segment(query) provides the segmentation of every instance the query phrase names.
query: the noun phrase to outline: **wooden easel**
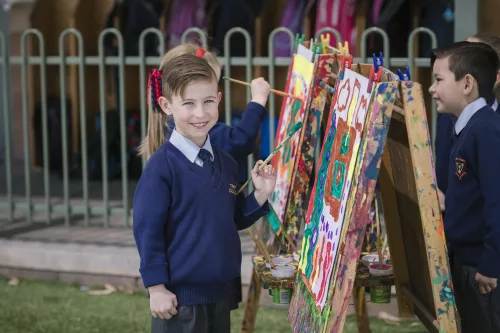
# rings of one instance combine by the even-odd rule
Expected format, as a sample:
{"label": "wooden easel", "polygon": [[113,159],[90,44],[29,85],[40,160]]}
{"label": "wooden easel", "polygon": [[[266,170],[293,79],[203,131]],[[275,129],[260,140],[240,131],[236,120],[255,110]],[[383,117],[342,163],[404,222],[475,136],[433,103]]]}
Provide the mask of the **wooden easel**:
{"label": "wooden easel", "polygon": [[[416,315],[431,332],[458,332],[457,316],[445,243],[442,221],[439,211],[439,206],[435,182],[430,138],[421,85],[413,82],[401,82],[399,89],[400,98],[396,103],[391,116],[389,129],[382,157],[378,181],[380,187],[392,261],[400,316],[412,318]],[[359,332],[370,332],[364,292],[361,284],[354,285],[354,281],[343,281],[349,286],[335,291],[333,313],[341,308],[342,300],[349,302],[351,292],[354,297],[357,311]],[[260,281],[256,282],[253,293],[257,296],[252,306],[247,308],[247,314],[254,314],[244,319],[253,324],[260,294]],[[346,316],[342,318],[330,319],[327,325],[327,332],[341,332]],[[352,243],[363,237],[365,228],[354,225],[347,241]],[[349,264],[343,275],[353,277],[356,273],[356,265]],[[241,332],[252,332],[253,326],[249,329]],[[367,70],[362,64],[359,71]]]}

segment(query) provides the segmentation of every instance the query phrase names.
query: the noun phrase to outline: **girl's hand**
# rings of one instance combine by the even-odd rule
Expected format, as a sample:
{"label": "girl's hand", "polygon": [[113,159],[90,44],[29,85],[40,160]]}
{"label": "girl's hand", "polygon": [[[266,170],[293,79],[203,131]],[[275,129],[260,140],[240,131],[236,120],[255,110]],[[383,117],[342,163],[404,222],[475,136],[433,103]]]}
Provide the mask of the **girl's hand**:
{"label": "girl's hand", "polygon": [[178,313],[176,309],[178,305],[176,295],[166,289],[164,285],[156,285],[148,288],[150,295],[150,310],[153,317],[163,319],[169,319]]}
{"label": "girl's hand", "polygon": [[251,89],[252,101],[261,105],[264,107],[266,106],[268,98],[270,91],[270,86],[268,82],[266,81],[261,77],[256,79],[252,80],[251,85]]}
{"label": "girl's hand", "polygon": [[258,170],[265,163],[261,160],[259,160],[251,172],[253,181],[255,188],[254,196],[261,207],[268,199],[273,192],[275,187],[276,181],[276,174],[275,169],[270,165],[265,165],[261,171]]}

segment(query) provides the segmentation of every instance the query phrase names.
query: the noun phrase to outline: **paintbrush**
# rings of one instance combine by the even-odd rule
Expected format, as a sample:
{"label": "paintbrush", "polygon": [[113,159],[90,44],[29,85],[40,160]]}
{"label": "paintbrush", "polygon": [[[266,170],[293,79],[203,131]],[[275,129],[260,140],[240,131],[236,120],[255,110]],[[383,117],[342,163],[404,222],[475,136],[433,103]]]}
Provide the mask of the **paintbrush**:
{"label": "paintbrush", "polygon": [[[295,124],[288,135],[274,150],[266,159],[263,163],[259,168],[258,171],[261,171],[267,164],[272,158],[283,146],[303,125],[303,123],[299,121],[297,124]],[[252,179],[251,177],[241,186],[242,187],[238,190],[237,195],[249,184]]]}
{"label": "paintbrush", "polygon": [[[285,92],[273,89],[270,89],[270,92],[280,96],[287,97],[298,100],[302,100],[301,98],[287,93]],[[222,78],[231,82],[236,83],[247,86],[251,86],[251,83],[234,79],[226,77],[224,77]]]}
{"label": "paintbrush", "polygon": [[283,223],[282,223],[274,209],[270,203],[269,205],[271,213],[275,215],[276,219],[280,225],[281,228],[283,233],[284,233],[285,237],[288,242],[290,247],[291,247],[293,252],[294,252],[297,250],[296,246],[291,238],[290,234],[287,231],[284,227]]}
{"label": "paintbrush", "polygon": [[266,246],[263,242],[259,242],[259,240],[252,231],[250,226],[250,228],[248,228],[248,231],[252,238],[254,242],[264,257],[267,262],[269,262],[269,263],[273,269],[275,268],[275,264],[272,261],[268,251],[267,252]]}
{"label": "paintbrush", "polygon": [[381,238],[381,229],[379,211],[379,206],[377,196],[376,198],[376,194],[374,198],[375,202],[375,209],[377,228],[377,235],[378,243],[377,245],[379,258],[378,263],[378,269],[380,270],[382,269],[383,255],[383,246]]}

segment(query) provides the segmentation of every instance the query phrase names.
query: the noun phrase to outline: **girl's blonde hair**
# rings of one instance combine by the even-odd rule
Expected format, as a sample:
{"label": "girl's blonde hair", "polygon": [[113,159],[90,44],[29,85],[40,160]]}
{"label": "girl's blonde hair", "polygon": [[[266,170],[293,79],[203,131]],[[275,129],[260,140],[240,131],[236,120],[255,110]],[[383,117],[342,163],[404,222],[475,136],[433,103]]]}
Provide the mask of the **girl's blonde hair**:
{"label": "girl's blonde hair", "polygon": [[[493,35],[485,32],[482,32],[470,37],[488,45],[495,50],[500,60],[500,36]],[[494,93],[497,100],[500,100],[500,82],[496,82],[494,88]],[[499,70],[500,73],[500,67],[498,70]]]}
{"label": "girl's blonde hair", "polygon": [[[148,109],[148,117],[147,136],[142,140],[138,150],[138,155],[145,156],[148,160],[165,142],[166,138],[165,134],[167,123],[169,117],[163,112],[158,104],[158,98],[165,95],[170,101],[172,88],[175,92],[178,87],[175,85],[182,84],[181,93],[183,92],[185,85],[176,81],[173,86],[169,87],[163,83],[167,82],[166,74],[167,70],[175,74],[169,64],[180,57],[187,55],[195,56],[199,59],[204,59],[208,65],[206,75],[210,76],[215,73],[215,79],[220,73],[221,67],[217,59],[216,53],[204,49],[195,44],[187,43],[178,46],[168,51],[164,56],[158,70],[152,70],[149,77],[147,93]],[[182,70],[186,70],[185,66],[189,66],[192,62],[184,61]],[[198,73],[201,79],[204,76]],[[193,81],[192,76],[189,82]]]}

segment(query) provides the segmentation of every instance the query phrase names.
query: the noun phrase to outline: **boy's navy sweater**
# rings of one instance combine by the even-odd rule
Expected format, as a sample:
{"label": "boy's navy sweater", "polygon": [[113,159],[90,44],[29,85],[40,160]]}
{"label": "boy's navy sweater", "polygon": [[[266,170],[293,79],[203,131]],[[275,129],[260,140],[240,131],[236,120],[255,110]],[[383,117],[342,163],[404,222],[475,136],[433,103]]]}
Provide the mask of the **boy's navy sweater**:
{"label": "boy's navy sweater", "polygon": [[[438,114],[437,127],[435,142],[436,160],[435,165],[436,163],[435,169],[438,187],[445,195],[448,187],[448,181],[449,157],[454,141],[454,124],[458,118],[450,114]],[[498,107],[498,103],[495,99],[492,105],[493,110],[499,113],[500,111],[500,107]]]}
{"label": "boy's navy sweater", "polygon": [[150,158],[143,172],[136,189],[133,208],[133,231],[140,257],[140,271],[145,287],[164,284],[166,288],[175,294],[180,305],[189,305],[215,303],[227,297],[229,283],[241,274],[241,246],[238,230],[249,227],[261,217],[269,213],[268,204],[260,208],[252,192],[246,199],[243,194],[236,196],[238,167],[232,156],[213,145],[215,172],[211,178],[203,168],[189,161],[185,155],[168,141]]}
{"label": "boy's navy sweater", "polygon": [[[247,103],[246,111],[242,115],[241,120],[235,125],[229,126],[222,122],[217,122],[209,132],[210,138],[212,144],[229,153],[237,162],[239,166],[238,183],[243,184],[247,179],[247,157],[255,151],[257,138],[261,127],[267,112],[266,108],[259,104],[254,102]],[[175,126],[174,118],[170,118],[168,124],[166,135],[167,140],[170,136]]]}
{"label": "boy's navy sweater", "polygon": [[500,151],[496,148],[500,146],[500,116],[488,106],[484,106],[473,115],[462,131],[460,131],[450,154],[448,188],[445,199],[446,211],[444,222],[445,232],[450,248],[458,257],[464,265],[476,267],[481,274],[488,277],[500,277],[500,173],[498,169],[500,165]]}

